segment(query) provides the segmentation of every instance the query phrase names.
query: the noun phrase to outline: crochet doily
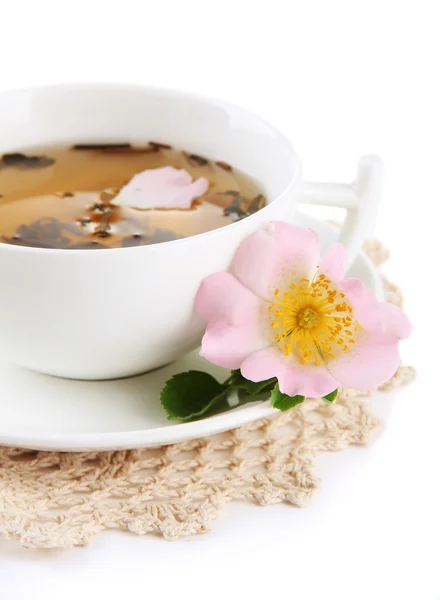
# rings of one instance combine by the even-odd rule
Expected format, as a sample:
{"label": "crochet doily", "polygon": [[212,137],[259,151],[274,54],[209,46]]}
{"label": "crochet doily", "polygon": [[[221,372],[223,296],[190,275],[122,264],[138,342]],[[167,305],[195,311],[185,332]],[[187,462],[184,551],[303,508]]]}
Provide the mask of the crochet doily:
{"label": "crochet doily", "polygon": [[[284,501],[299,506],[305,506],[317,491],[319,482],[314,473],[314,459],[318,453],[341,450],[351,444],[366,444],[379,425],[379,419],[371,412],[366,395],[344,390],[333,405],[317,400],[309,400],[288,412],[264,419],[223,434],[154,449],[139,449],[127,451],[75,453],[31,451],[22,449],[0,448],[0,533],[9,538],[18,539],[25,547],[44,548],[83,546],[97,533],[110,528],[128,530],[136,534],[159,533],[168,539],[207,531],[225,503],[236,499],[253,501],[263,505]],[[413,368],[401,366],[393,379],[380,389],[388,392],[413,378]],[[378,268],[387,258],[387,253],[378,242],[369,242],[364,249]],[[398,287],[383,279],[388,301],[401,305],[402,298]]]}

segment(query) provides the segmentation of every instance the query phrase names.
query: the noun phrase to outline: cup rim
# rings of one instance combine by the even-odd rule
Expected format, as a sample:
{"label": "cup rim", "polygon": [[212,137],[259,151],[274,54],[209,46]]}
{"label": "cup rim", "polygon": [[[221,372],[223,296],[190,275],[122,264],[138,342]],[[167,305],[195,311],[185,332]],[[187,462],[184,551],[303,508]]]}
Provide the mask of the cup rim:
{"label": "cup rim", "polygon": [[[78,82],[24,87],[0,92],[0,98],[21,93],[29,94],[42,91],[54,91],[85,88],[99,90],[110,89],[132,91],[150,91],[204,102],[220,104],[226,109],[237,109],[245,112],[271,129],[290,153],[292,172],[291,178],[283,190],[270,202],[256,213],[243,219],[206,232],[202,232],[188,237],[162,242],[155,244],[123,248],[106,248],[106,255],[110,252],[114,253],[127,252],[152,251],[172,245],[179,245],[195,242],[201,239],[227,232],[232,228],[237,229],[245,223],[249,223],[259,217],[273,205],[279,202],[295,185],[299,176],[300,168],[300,160],[290,140],[276,127],[263,117],[254,112],[243,107],[238,104],[211,96],[182,90],[157,86],[132,83],[104,82]],[[32,254],[55,254],[88,256],[93,255],[101,255],[102,253],[93,249],[43,248],[8,244],[0,241],[0,251],[17,252]]]}

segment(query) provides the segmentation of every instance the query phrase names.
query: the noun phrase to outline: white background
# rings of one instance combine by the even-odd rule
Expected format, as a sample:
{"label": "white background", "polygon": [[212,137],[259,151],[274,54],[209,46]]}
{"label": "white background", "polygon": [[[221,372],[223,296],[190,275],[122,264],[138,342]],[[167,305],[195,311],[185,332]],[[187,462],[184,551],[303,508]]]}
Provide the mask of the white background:
{"label": "white background", "polygon": [[145,538],[114,532],[99,535],[89,548],[66,551],[26,551],[13,542],[0,539],[0,598],[44,600],[55,598],[187,597],[202,598],[232,597],[321,599],[356,600],[431,600],[440,598],[439,566],[439,383],[434,371],[438,369],[440,308],[438,299],[440,124],[438,3],[425,1],[327,0],[246,2],[238,0],[106,2],[2,1],[0,13],[0,90],[37,84],[76,81],[119,81],[148,83],[191,90],[228,99],[262,114],[290,136],[304,161],[304,176],[309,179],[349,181],[353,176],[359,154],[373,152],[381,155],[387,167],[385,196],[376,234],[394,253],[386,271],[403,286],[416,333],[403,347],[404,360],[418,366],[419,381],[399,395],[382,436],[368,449],[354,449],[322,459],[318,473],[324,473],[322,489],[309,509],[282,505],[264,508],[238,504],[228,506],[211,534],[173,543],[149,536]]}

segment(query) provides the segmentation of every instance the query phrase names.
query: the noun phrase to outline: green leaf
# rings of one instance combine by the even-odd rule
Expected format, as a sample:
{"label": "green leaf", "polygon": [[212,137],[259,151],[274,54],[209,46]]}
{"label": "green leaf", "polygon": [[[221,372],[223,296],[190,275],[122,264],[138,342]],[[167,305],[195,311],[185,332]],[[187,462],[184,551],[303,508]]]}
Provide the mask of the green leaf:
{"label": "green leaf", "polygon": [[303,402],[306,397],[299,395],[292,397],[282,393],[279,389],[279,384],[277,383],[271,394],[271,405],[275,408],[283,412],[284,412]]}
{"label": "green leaf", "polygon": [[334,391],[322,397],[323,400],[329,403],[332,403],[336,398],[338,394],[338,389],[337,387]]}
{"label": "green leaf", "polygon": [[234,388],[241,389],[245,390],[248,394],[255,395],[273,388],[276,383],[276,378],[273,378],[259,382],[253,382],[249,380],[244,377],[239,369],[238,369],[231,372],[231,375],[228,379],[224,384]]}
{"label": "green leaf", "polygon": [[226,402],[228,390],[213,377],[205,372],[197,371],[189,371],[183,373],[177,374],[167,381],[161,392],[160,399],[163,407],[169,420],[191,421],[199,418],[203,416],[215,406],[222,402]]}

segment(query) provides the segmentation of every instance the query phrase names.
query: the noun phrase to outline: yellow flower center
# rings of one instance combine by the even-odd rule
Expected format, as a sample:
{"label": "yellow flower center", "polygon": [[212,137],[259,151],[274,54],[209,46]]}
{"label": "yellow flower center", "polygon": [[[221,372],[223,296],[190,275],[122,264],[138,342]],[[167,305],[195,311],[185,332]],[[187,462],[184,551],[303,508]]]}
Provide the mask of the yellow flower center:
{"label": "yellow flower center", "polygon": [[297,317],[298,323],[300,327],[311,329],[314,328],[318,325],[321,320],[320,314],[314,308],[309,307],[299,310]]}
{"label": "yellow flower center", "polygon": [[360,326],[354,318],[352,308],[347,302],[343,293],[338,290],[324,274],[317,275],[311,280],[303,277],[298,283],[292,283],[284,293],[280,295],[280,290],[276,289],[274,293],[274,300],[268,308],[274,318],[271,325],[275,332],[275,340],[285,355],[291,355],[304,364],[313,364],[319,366],[328,359],[335,358],[342,353],[349,352],[353,347],[359,334]]}

